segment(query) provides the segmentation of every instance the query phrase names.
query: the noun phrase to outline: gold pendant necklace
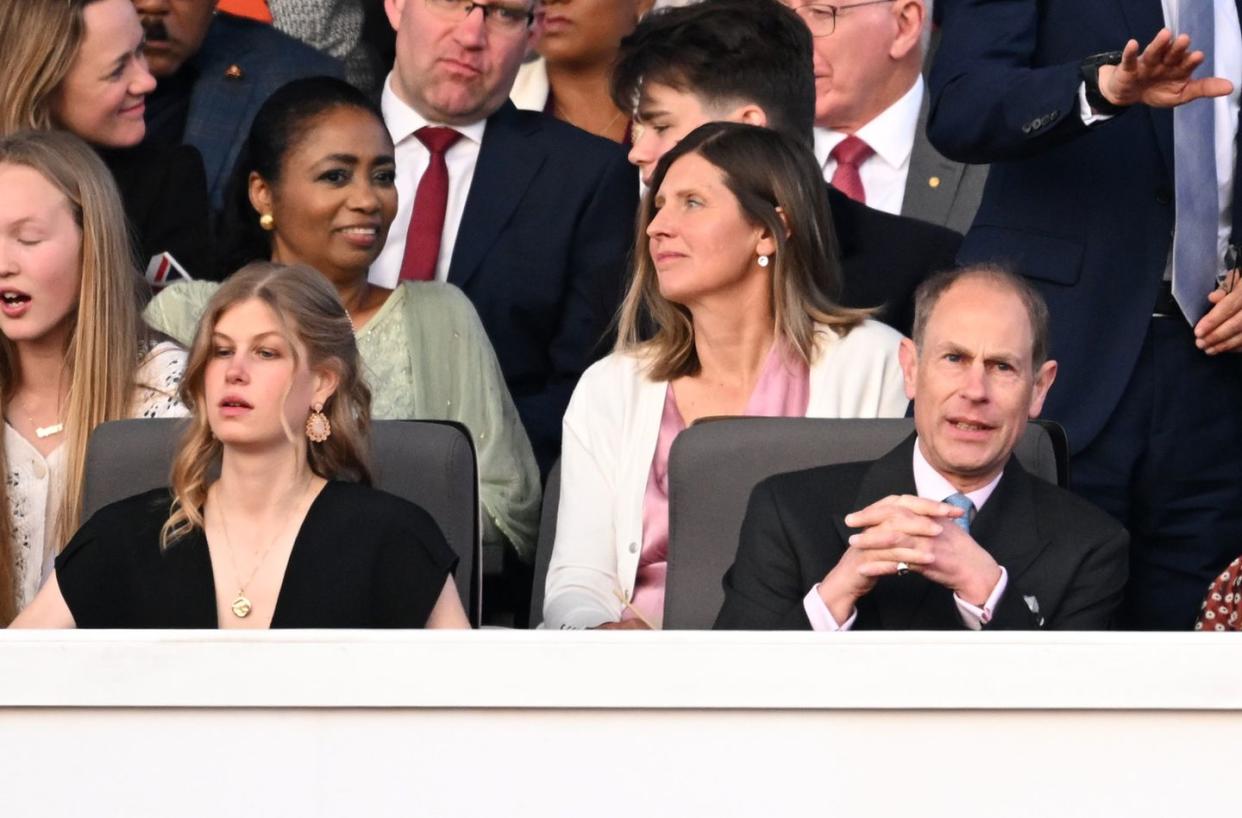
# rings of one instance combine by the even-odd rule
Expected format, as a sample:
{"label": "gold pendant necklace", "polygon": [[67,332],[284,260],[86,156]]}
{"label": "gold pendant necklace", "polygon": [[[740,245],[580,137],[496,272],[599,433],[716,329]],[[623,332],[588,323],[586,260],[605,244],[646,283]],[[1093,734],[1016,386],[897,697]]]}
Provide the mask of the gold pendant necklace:
{"label": "gold pendant necklace", "polygon": [[[238,619],[246,619],[253,609],[252,601],[245,595],[245,590],[254,579],[276,542],[288,527],[292,514],[285,522],[263,551],[247,579],[242,583],[237,566],[235,555],[226,521],[227,515],[221,507],[219,514],[221,529],[224,534],[234,574],[238,581],[238,590],[235,597],[230,606],[231,611]],[[304,486],[297,496],[304,497],[306,485]],[[217,489],[217,499],[223,493]],[[307,485],[311,482],[308,478]],[[296,513],[296,505],[293,512]]]}

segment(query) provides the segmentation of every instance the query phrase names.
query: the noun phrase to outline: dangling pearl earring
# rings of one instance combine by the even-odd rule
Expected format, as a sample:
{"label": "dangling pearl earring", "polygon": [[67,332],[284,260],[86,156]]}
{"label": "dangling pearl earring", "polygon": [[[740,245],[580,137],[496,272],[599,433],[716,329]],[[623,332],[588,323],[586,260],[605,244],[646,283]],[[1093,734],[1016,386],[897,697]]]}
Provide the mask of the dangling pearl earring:
{"label": "dangling pearl earring", "polygon": [[770,260],[769,255],[759,255],[757,262],[760,267],[765,268],[769,266]]}

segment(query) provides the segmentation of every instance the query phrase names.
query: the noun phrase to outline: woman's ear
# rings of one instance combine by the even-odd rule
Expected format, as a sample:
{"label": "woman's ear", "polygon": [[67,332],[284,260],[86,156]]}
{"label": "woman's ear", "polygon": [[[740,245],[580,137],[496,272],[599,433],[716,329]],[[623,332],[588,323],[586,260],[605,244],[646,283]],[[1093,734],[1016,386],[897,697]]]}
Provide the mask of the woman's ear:
{"label": "woman's ear", "polygon": [[[757,255],[764,255],[769,256],[774,255],[779,246],[778,242],[770,229],[762,228],[756,248]],[[784,238],[789,239],[791,235],[786,215],[780,207],[776,207],[776,212],[780,219],[783,226]]]}
{"label": "woman's ear", "polygon": [[263,177],[253,170],[248,177],[248,191],[250,203],[256,212],[261,215],[271,214],[273,209],[271,187]]}
{"label": "woman's ear", "polygon": [[792,232],[789,225],[789,220],[782,207],[778,206],[774,208],[784,227],[784,234],[786,239],[792,238]]}
{"label": "woman's ear", "polygon": [[313,402],[326,405],[339,386],[340,378],[337,368],[330,366],[323,366],[313,371],[314,383]]}

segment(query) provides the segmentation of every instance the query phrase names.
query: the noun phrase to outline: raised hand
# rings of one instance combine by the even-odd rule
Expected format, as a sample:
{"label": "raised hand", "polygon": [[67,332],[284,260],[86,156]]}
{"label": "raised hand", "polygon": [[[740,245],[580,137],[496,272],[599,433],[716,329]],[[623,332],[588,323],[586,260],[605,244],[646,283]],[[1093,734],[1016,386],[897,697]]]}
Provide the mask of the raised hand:
{"label": "raised hand", "polygon": [[1175,37],[1166,27],[1140,52],[1139,42],[1132,39],[1126,43],[1120,65],[1099,67],[1099,92],[1114,105],[1127,106],[1139,103],[1158,108],[1171,108],[1199,98],[1223,96],[1232,92],[1232,82],[1218,77],[1192,79],[1191,75],[1204,59],[1203,51],[1190,51],[1190,37],[1184,34]]}

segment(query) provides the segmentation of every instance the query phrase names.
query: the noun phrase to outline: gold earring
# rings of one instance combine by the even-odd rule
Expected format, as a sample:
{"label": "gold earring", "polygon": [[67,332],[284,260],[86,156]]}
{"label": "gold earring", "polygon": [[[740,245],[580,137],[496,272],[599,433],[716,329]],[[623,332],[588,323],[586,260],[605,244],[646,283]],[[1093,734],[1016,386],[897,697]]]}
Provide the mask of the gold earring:
{"label": "gold earring", "polygon": [[329,418],[322,412],[323,404],[317,402],[312,408],[312,412],[307,419],[305,429],[307,438],[314,443],[322,443],[330,437],[332,431]]}
{"label": "gold earring", "polygon": [[259,224],[262,229],[269,232],[273,230],[275,225],[275,221],[274,216],[270,213],[263,213],[259,219]]}

